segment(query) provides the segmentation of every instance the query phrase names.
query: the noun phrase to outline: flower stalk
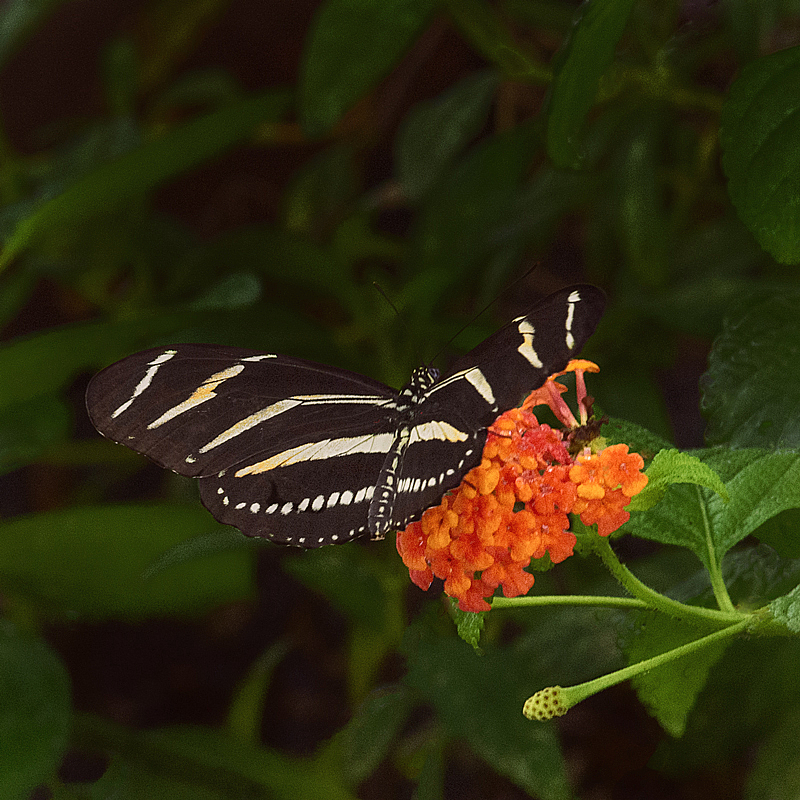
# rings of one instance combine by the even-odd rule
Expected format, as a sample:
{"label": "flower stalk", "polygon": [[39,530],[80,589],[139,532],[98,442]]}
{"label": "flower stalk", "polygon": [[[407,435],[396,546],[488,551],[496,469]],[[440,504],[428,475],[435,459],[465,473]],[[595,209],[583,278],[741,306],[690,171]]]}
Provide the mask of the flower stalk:
{"label": "flower stalk", "polygon": [[523,706],[523,713],[528,719],[541,721],[564,715],[571,707],[597,693],[643,673],[698,651],[743,632],[752,622],[748,616],[722,629],[658,655],[584,683],[569,687],[548,687],[536,693],[526,700]]}
{"label": "flower stalk", "polygon": [[642,582],[624,565],[620,562],[607,539],[589,534],[587,539],[594,552],[598,555],[608,570],[629,593],[644,604],[646,608],[664,613],[676,618],[717,627],[724,627],[742,620],[742,615],[734,610],[720,610],[688,605],[672,599],[652,589]]}

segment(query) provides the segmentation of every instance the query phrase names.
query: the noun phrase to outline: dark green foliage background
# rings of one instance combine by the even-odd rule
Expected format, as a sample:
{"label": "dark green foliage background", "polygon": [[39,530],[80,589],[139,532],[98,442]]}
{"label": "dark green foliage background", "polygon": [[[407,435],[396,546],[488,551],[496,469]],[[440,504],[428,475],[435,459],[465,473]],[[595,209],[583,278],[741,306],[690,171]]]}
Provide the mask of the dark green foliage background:
{"label": "dark green foliage background", "polygon": [[[710,445],[797,447],[798,262],[800,258],[800,56],[797,0],[725,0],[716,4],[623,0],[358,0],[246,2],[242,0],[10,0],[0,7],[0,471],[0,798],[329,798],[642,797],[796,798],[799,703],[796,641],[710,654],[699,668],[684,738],[670,739],[626,687],[591,698],[556,724],[533,724],[520,715],[524,699],[542,686],[580,682],[620,666],[630,631],[649,626],[648,655],[664,641],[656,624],[604,610],[497,610],[485,618],[479,654],[456,636],[449,604],[412,588],[390,540],[301,553],[251,541],[217,524],[199,505],[194,485],[95,435],[81,401],[90,373],[131,352],[168,342],[203,341],[265,349],[348,367],[399,387],[419,361],[466,350],[541,296],[574,281],[590,281],[609,293],[609,310],[585,353],[602,367],[589,388],[605,412],[641,427],[640,441],[703,445],[699,382],[713,338],[721,336],[703,387]],[[762,545],[726,561],[739,601],[764,600],[797,554],[796,509],[789,508],[759,528]],[[698,598],[708,589],[692,553],[644,549],[624,538],[615,545],[654,586]],[[595,564],[576,558],[536,577],[535,593],[615,593]],[[694,508],[695,487],[679,487],[651,519],[630,526],[641,538],[676,544],[670,509]],[[776,483],[794,481],[794,457],[758,453]],[[726,521],[721,555],[762,522]],[[499,302],[475,322],[474,314],[500,294]]]}

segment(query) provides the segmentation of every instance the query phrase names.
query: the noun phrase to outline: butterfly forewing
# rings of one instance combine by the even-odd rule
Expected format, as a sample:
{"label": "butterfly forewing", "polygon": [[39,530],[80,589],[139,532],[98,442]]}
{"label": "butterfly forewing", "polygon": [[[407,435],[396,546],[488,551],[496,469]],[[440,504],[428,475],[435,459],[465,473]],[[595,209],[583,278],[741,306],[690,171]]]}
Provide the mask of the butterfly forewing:
{"label": "butterfly forewing", "polygon": [[[563,369],[570,360],[576,357],[601,318],[605,304],[605,295],[593,286],[573,286],[552,294],[533,307],[525,314],[514,319],[456,362],[430,393],[440,402],[463,407],[464,403],[454,402],[454,395],[464,393],[466,383],[485,389],[484,398],[490,397],[494,400],[481,405],[473,393],[470,397],[477,415],[483,414],[484,425],[489,425],[498,414],[519,405],[529,393],[543,384],[548,376]],[[463,374],[464,380],[456,379]]]}
{"label": "butterfly forewing", "polygon": [[393,417],[396,392],[382,384],[352,372],[326,367],[303,360],[226,347],[183,344],[140,352],[106,368],[92,380],[87,391],[87,405],[92,422],[102,434],[152,458],[158,464],[190,477],[209,476],[240,462],[266,457],[309,442],[311,431],[323,440],[329,431],[336,438],[352,432],[376,432]]}
{"label": "butterfly forewing", "polygon": [[183,344],[136,353],[98,373],[87,388],[87,406],[93,423],[101,433],[184,475],[200,478],[201,499],[218,520],[236,526],[246,534],[305,547],[341,542],[366,534],[378,538],[419,518],[480,461],[488,425],[576,356],[601,317],[605,296],[595,287],[579,286],[559,291],[501,329],[465,356],[439,381],[428,368],[417,370],[408,385],[399,392],[361,375],[293,358],[220,346]]}

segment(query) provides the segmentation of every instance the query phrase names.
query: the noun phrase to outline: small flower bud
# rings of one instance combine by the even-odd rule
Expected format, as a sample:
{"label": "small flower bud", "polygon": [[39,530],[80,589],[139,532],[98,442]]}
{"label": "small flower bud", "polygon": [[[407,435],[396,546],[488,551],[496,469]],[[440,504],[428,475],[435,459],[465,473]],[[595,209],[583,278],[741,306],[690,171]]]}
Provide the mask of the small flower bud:
{"label": "small flower bud", "polygon": [[523,707],[523,713],[526,718],[537,721],[549,720],[557,716],[563,716],[569,708],[563,701],[561,686],[553,686],[539,691],[527,699]]}

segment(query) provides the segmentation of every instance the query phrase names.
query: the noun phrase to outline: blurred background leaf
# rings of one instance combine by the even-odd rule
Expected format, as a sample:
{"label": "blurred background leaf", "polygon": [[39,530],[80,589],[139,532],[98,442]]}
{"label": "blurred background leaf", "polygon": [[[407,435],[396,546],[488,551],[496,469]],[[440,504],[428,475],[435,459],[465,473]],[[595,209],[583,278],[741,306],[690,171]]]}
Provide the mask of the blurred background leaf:
{"label": "blurred background leaf", "polygon": [[163,504],[140,506],[127,504],[117,506],[85,507],[18,518],[2,524],[0,552],[0,576],[8,590],[24,596],[60,616],[101,618],[118,617],[138,619],[166,614],[199,613],[223,603],[247,598],[254,590],[251,558],[245,550],[205,555],[150,575],[145,573],[156,558],[171,547],[218,526],[197,506],[173,507]]}
{"label": "blurred background leaf", "polygon": [[724,107],[721,122],[721,140],[724,150],[723,165],[729,178],[731,199],[745,222],[765,249],[780,262],[792,264],[800,260],[800,249],[796,236],[800,216],[796,207],[798,160],[796,144],[800,131],[800,47],[791,47],[765,58],[759,59],[748,65],[732,86]]}
{"label": "blurred background leaf", "polygon": [[3,732],[3,746],[0,755],[0,782],[7,797],[25,797],[39,784],[50,780],[55,773],[67,746],[71,719],[71,700],[68,674],[60,659],[43,640],[19,631],[4,621],[0,627],[0,728]]}

